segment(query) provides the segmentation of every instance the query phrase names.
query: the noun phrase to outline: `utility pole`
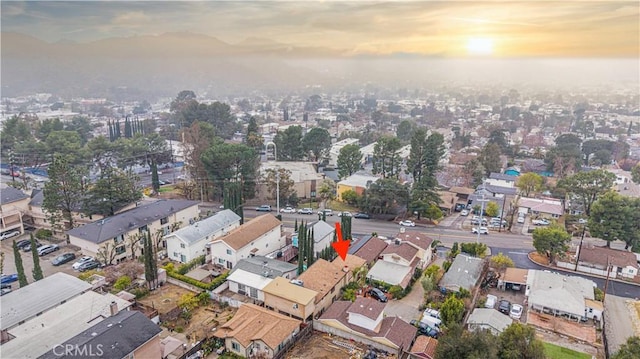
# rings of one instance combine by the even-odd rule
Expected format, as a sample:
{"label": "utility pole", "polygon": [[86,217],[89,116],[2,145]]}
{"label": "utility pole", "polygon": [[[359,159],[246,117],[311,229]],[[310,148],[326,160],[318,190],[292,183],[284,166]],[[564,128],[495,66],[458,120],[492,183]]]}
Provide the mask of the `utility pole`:
{"label": "utility pole", "polygon": [[482,227],[482,223],[484,218],[484,206],[485,198],[484,187],[483,185],[483,189],[481,205],[480,220],[478,226],[476,243],[478,244],[480,241],[481,230],[479,229]]}
{"label": "utility pole", "polygon": [[611,266],[610,263],[609,256],[607,256],[607,273],[604,290],[603,297],[603,304],[605,301],[605,299],[607,292],[610,276],[610,270]]}
{"label": "utility pole", "polygon": [[279,187],[280,179],[280,174],[279,169],[280,168],[276,167],[276,193],[277,191],[276,198],[277,196],[276,201],[277,212],[279,215],[280,211],[280,191]]}
{"label": "utility pole", "polygon": [[574,267],[574,271],[577,271],[578,265],[582,247],[586,229],[586,225],[583,225],[583,229],[582,231],[580,243],[577,251],[575,269]]}
{"label": "utility pole", "polygon": [[505,194],[503,194],[503,201],[500,218],[499,231],[500,234],[502,227],[502,222],[504,219],[503,220],[505,206],[506,204],[506,199],[507,195]]}

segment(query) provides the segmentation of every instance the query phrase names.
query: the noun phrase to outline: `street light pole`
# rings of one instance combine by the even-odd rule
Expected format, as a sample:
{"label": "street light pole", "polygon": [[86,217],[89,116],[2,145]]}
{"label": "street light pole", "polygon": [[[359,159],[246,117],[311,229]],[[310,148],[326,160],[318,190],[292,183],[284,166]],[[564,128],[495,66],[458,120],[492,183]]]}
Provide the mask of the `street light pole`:
{"label": "street light pole", "polygon": [[483,188],[482,199],[481,203],[481,207],[480,218],[478,226],[476,243],[479,244],[480,240],[481,231],[480,228],[482,227],[482,223],[484,218],[484,205],[485,199],[484,186]]}
{"label": "street light pole", "polygon": [[280,213],[280,196],[279,198],[280,192],[280,185],[279,187],[280,179],[280,174],[278,168],[276,168],[276,192],[277,190],[276,199],[277,213]]}

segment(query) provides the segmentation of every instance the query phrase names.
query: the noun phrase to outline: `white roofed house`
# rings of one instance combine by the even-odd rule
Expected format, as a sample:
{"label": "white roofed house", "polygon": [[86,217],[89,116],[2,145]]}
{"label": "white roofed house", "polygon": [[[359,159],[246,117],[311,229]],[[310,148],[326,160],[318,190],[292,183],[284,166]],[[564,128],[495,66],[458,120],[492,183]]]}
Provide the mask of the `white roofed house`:
{"label": "white roofed house", "polygon": [[245,258],[239,261],[231,272],[227,280],[229,284],[229,290],[235,293],[247,296],[262,303],[266,299],[263,290],[274,278],[280,277],[291,280],[297,277],[297,265],[282,261],[261,256],[255,256],[253,257]]}
{"label": "white roofed house", "polygon": [[313,231],[314,243],[314,249],[316,257],[317,258],[322,250],[330,246],[334,236],[335,228],[336,227],[332,226],[324,221],[320,220],[310,226]]}
{"label": "white roofed house", "polygon": [[206,245],[213,240],[226,234],[232,230],[240,226],[241,217],[229,209],[225,209],[209,217],[169,234],[164,237],[167,245],[167,254],[170,259],[183,263],[188,262],[198,257],[206,254]]}
{"label": "white roofed house", "polygon": [[282,224],[274,215],[269,213],[255,218],[232,230],[227,234],[212,241],[209,246],[210,256],[213,264],[224,267],[228,269],[233,269],[238,262],[242,259],[260,255],[265,256],[276,253],[286,246],[286,238],[282,233]]}
{"label": "white roofed house", "polygon": [[527,279],[527,288],[526,292],[528,309],[550,314],[556,316],[564,316],[576,321],[587,316],[590,302],[594,301],[594,282],[584,278],[573,276],[567,276],[555,273],[537,270],[530,270]]}

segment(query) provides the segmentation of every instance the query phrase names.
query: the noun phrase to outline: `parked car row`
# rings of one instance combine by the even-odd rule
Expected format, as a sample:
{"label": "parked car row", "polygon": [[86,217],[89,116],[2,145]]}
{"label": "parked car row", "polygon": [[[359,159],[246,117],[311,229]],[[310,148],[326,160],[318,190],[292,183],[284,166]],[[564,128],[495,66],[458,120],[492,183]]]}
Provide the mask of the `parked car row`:
{"label": "parked car row", "polygon": [[523,309],[524,309],[522,305],[514,303],[513,304],[511,303],[507,300],[500,300],[498,310],[502,313],[509,316],[514,319],[519,320],[521,317],[523,313]]}

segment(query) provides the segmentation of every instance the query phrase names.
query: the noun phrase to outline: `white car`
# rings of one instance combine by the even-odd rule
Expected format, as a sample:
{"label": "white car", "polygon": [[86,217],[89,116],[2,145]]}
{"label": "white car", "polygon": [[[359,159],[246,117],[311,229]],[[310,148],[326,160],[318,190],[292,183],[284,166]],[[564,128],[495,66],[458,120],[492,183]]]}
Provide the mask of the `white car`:
{"label": "white car", "polygon": [[284,213],[296,213],[296,209],[289,206],[286,207],[279,210],[281,211],[279,212]]}
{"label": "white car", "polygon": [[465,209],[461,211],[460,214],[462,216],[467,216],[469,215],[469,211]]}
{"label": "white car", "polygon": [[586,220],[588,219],[580,218],[578,222],[580,224],[587,224],[588,221]]}
{"label": "white car", "polygon": [[5,232],[1,234],[0,235],[0,240],[2,240],[18,236],[21,234],[20,231],[16,230],[13,231]]}
{"label": "white car", "polygon": [[525,223],[525,217],[518,217],[517,222],[518,223],[522,224]]}
{"label": "white car", "polygon": [[493,309],[494,308],[496,303],[497,303],[497,296],[489,294],[488,296],[487,294],[487,299],[485,303],[485,308]]}
{"label": "white car", "polygon": [[477,234],[479,233],[482,234],[488,235],[489,233],[488,228],[486,227],[477,227],[479,228],[474,227],[473,229],[472,227],[472,233]]}
{"label": "white car", "polygon": [[523,306],[518,304],[512,304],[509,314],[510,317],[516,319],[520,319],[522,315],[523,311]]}
{"label": "white car", "polygon": [[353,217],[352,213],[351,213],[347,211],[343,212],[339,212],[338,214],[338,217],[343,217],[341,216],[348,217]]}
{"label": "white car", "polygon": [[398,223],[402,226],[411,227],[415,227],[415,222],[414,222],[410,220],[404,220]]}
{"label": "white car", "polygon": [[94,258],[89,256],[86,256],[82,257],[72,265],[72,267],[74,270],[78,270],[81,265],[87,262],[95,261],[94,260]]}
{"label": "white car", "polygon": [[37,248],[37,252],[39,256],[43,256],[45,255],[53,252],[59,250],[59,246],[54,244],[49,244],[47,245],[43,245]]}
{"label": "white car", "polygon": [[532,223],[535,225],[548,225],[551,223],[548,220],[544,219],[537,219],[532,221]]}

